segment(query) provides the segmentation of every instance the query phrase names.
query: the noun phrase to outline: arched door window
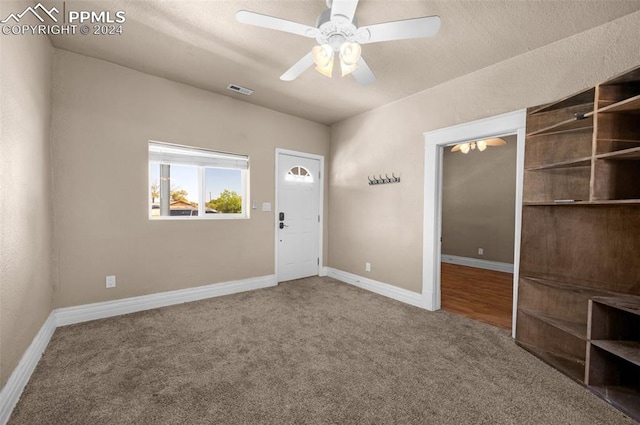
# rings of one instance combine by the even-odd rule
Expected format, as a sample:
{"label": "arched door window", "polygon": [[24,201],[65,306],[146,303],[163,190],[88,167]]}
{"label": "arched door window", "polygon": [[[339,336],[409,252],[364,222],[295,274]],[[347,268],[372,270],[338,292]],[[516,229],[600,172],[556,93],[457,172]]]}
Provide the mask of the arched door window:
{"label": "arched door window", "polygon": [[305,167],[301,166],[294,166],[287,172],[286,180],[291,181],[301,182],[308,183],[313,183],[313,177]]}

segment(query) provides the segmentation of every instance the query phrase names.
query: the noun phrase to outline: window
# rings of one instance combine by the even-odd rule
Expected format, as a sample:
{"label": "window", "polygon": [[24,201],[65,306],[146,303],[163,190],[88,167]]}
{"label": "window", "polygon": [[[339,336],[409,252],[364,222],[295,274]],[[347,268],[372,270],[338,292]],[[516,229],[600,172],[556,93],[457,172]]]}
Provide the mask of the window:
{"label": "window", "polygon": [[149,146],[149,215],[151,219],[171,217],[184,218],[196,217],[213,218],[247,218],[247,190],[248,156],[229,154],[214,151],[150,141]]}
{"label": "window", "polygon": [[287,172],[286,180],[291,181],[301,182],[308,183],[313,183],[313,178],[311,174],[305,167],[301,166],[294,166]]}

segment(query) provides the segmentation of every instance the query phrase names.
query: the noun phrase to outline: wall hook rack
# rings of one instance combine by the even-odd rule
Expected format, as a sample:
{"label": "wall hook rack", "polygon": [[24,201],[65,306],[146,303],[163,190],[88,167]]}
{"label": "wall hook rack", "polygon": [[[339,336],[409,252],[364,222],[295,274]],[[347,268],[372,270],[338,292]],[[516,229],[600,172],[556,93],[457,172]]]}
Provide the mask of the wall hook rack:
{"label": "wall hook rack", "polygon": [[400,183],[400,177],[395,176],[393,172],[391,177],[389,177],[386,173],[384,177],[380,174],[379,174],[377,178],[374,174],[372,177],[367,176],[369,184],[370,185],[388,184],[391,183]]}

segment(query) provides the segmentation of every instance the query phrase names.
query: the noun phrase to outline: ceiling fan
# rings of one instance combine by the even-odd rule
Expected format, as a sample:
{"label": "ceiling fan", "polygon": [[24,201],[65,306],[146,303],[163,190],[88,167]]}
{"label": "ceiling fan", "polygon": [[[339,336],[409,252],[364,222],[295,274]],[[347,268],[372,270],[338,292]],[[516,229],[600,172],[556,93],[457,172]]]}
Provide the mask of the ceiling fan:
{"label": "ceiling fan", "polygon": [[242,23],[291,33],[314,39],[319,43],[307,54],[281,75],[280,79],[284,81],[293,81],[315,63],[316,70],[326,76],[332,77],[334,69],[334,60],[337,55],[342,77],[351,73],[359,84],[366,85],[376,82],[375,76],[361,55],[361,45],[378,42],[434,36],[440,29],[440,18],[436,16],[423,17],[357,27],[357,21],[354,15],[359,0],[326,0],[328,9],[319,16],[314,27],[254,12],[243,10],[237,12],[236,19]]}
{"label": "ceiling fan", "polygon": [[453,152],[459,151],[466,155],[470,150],[477,149],[482,152],[489,146],[502,146],[507,143],[504,139],[500,138],[492,138],[488,139],[469,142],[465,143],[457,144],[450,150]]}

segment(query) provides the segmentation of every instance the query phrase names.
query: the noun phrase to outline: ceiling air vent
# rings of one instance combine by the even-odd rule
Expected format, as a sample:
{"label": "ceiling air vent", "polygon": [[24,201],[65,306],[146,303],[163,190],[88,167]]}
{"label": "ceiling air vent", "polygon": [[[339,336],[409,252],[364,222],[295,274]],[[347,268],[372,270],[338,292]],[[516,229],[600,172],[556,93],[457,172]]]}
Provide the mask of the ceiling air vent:
{"label": "ceiling air vent", "polygon": [[244,95],[250,95],[254,92],[252,90],[238,85],[232,84],[227,85],[227,89]]}

